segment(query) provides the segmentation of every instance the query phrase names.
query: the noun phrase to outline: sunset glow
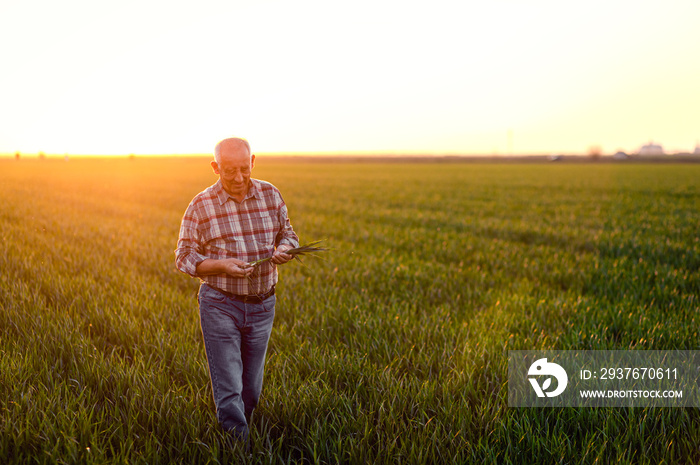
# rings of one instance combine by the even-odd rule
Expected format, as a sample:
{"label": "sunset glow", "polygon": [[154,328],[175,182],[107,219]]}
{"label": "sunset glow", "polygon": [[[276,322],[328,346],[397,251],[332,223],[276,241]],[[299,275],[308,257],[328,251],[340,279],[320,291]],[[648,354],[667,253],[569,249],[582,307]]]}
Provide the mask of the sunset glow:
{"label": "sunset glow", "polygon": [[0,2],[0,109],[0,153],[141,154],[208,153],[219,139],[232,134],[247,136],[256,152],[300,153],[479,154],[586,153],[591,146],[600,146],[604,153],[632,152],[651,140],[662,145],[667,152],[692,151],[700,139],[700,41],[697,36],[700,1],[594,1],[583,3],[553,1],[434,2],[362,1],[353,3],[260,1],[252,2],[205,1],[194,3],[131,0],[107,4],[85,0]]}

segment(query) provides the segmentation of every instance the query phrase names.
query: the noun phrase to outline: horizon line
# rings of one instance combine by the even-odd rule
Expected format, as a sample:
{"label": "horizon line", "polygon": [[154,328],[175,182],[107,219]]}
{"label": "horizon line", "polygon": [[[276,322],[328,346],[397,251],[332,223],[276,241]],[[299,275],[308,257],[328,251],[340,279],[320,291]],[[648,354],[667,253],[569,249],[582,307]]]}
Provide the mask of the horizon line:
{"label": "horizon line", "polygon": [[[547,153],[543,152],[503,153],[494,152],[490,153],[460,152],[404,152],[395,151],[300,151],[278,152],[254,151],[253,155],[276,156],[355,156],[409,157],[413,156],[422,157],[436,156],[441,157],[464,157],[485,156],[489,157],[500,156],[547,156],[555,154],[562,155],[574,155],[578,153],[554,152]],[[188,152],[160,153],[133,152],[125,153],[77,153],[65,152],[31,151],[24,152],[20,151],[8,152],[0,152],[0,156],[19,156],[74,157],[131,157],[135,156],[144,157],[177,157],[181,156],[190,157],[213,156],[213,152]]]}
{"label": "horizon line", "polygon": [[[511,154],[489,153],[485,154],[432,153],[365,152],[259,152],[253,154],[264,157],[287,158],[326,158],[405,159],[494,159],[543,158],[554,160],[565,158],[579,159],[614,158],[618,153],[604,153],[595,155],[580,153],[515,153]],[[213,158],[213,153],[156,153],[152,154],[144,153],[114,154],[85,154],[30,152],[26,153],[18,152],[0,152],[0,159],[68,159],[72,158],[85,159],[98,159],[173,158]],[[657,154],[639,154],[639,152],[630,152],[625,154],[627,157],[644,159],[682,157],[700,158],[700,154],[691,152],[672,152]]]}

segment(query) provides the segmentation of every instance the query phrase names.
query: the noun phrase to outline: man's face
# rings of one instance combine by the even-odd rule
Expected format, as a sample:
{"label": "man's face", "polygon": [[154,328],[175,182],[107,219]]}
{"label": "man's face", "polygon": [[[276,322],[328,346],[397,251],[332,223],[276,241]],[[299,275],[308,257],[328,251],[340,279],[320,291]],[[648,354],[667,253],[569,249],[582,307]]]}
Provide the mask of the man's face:
{"label": "man's face", "polygon": [[238,201],[241,201],[248,191],[250,178],[254,163],[255,156],[249,154],[245,145],[241,143],[225,144],[220,147],[219,158],[219,164],[215,160],[211,164],[214,172],[219,175],[223,188]]}

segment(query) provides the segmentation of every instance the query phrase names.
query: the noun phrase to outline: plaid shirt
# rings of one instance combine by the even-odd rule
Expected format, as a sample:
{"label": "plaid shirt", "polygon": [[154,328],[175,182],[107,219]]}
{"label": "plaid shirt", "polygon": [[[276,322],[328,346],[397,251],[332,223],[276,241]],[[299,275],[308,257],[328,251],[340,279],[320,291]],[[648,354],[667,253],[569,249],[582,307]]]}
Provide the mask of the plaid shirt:
{"label": "plaid shirt", "polygon": [[239,295],[258,295],[267,291],[278,281],[277,267],[269,261],[260,264],[249,278],[236,278],[226,274],[197,276],[196,267],[207,258],[217,259],[234,258],[248,262],[271,256],[279,245],[286,244],[298,248],[298,239],[287,216],[287,208],[278,189],[270,183],[251,178],[249,191],[243,201],[238,203],[224,190],[220,180],[194,197],[183,216],[176,252],[176,265],[179,270],[217,288]]}

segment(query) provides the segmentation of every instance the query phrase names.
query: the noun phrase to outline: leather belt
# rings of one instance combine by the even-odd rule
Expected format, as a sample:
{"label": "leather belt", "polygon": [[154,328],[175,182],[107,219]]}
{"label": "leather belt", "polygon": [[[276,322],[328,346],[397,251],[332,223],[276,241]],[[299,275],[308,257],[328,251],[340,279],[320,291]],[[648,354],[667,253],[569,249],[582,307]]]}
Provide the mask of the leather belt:
{"label": "leather belt", "polygon": [[275,294],[275,286],[273,285],[270,290],[262,294],[256,295],[240,295],[231,293],[210,285],[211,284],[206,285],[226,296],[235,300],[245,303],[261,303],[268,298]]}

